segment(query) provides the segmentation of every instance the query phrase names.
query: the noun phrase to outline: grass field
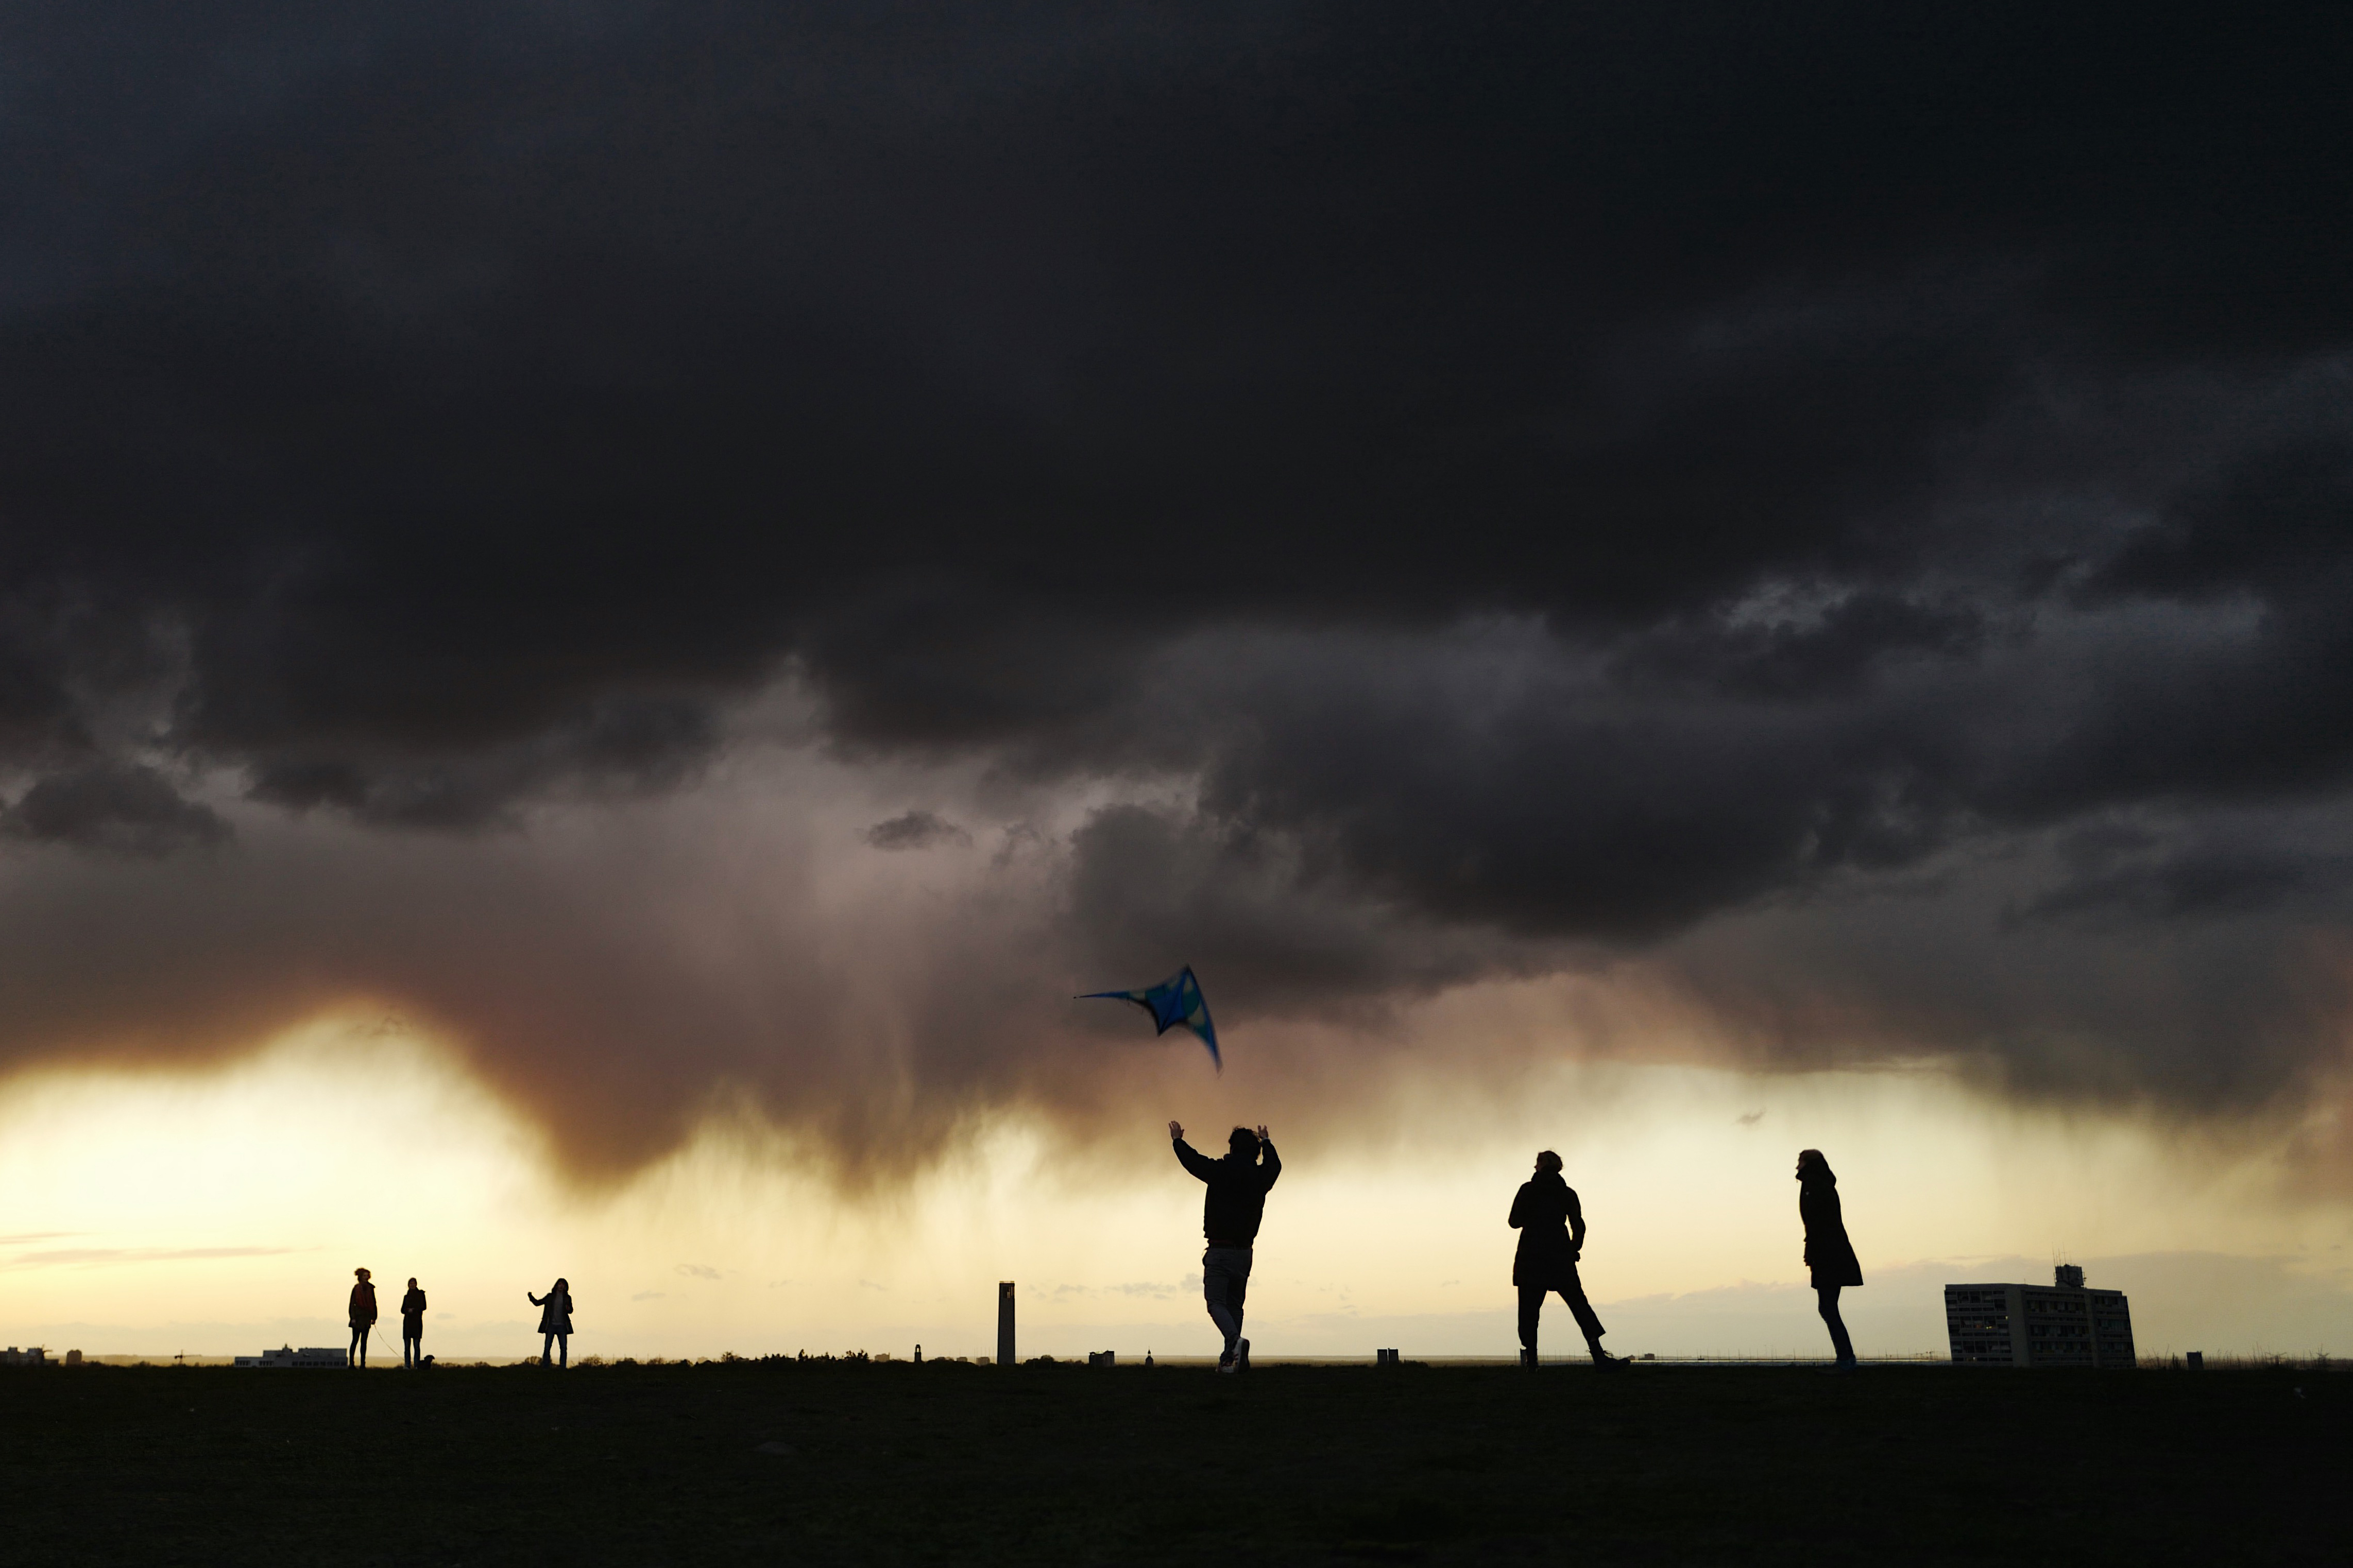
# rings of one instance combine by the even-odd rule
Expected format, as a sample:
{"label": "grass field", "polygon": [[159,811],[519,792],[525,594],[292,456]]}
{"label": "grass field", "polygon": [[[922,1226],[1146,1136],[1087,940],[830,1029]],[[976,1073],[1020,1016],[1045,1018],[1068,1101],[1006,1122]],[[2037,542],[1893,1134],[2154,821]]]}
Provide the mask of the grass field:
{"label": "grass field", "polygon": [[1889,1366],[1834,1379],[1795,1368],[1655,1366],[1605,1375],[1587,1369],[1264,1367],[1240,1380],[1189,1368],[739,1362],[545,1370],[439,1368],[420,1373],[89,1367],[0,1372],[0,1552],[11,1563],[459,1564],[904,1563],[2331,1563],[2353,1562],[2353,1376],[2335,1370],[2086,1373]]}

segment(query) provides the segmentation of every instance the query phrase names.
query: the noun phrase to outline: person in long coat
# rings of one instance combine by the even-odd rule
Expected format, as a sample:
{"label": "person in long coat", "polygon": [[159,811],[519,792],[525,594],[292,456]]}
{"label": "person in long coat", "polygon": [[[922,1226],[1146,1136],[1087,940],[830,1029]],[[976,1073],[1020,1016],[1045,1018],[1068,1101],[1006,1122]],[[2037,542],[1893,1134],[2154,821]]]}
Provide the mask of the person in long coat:
{"label": "person in long coat", "polygon": [[1583,1291],[1577,1269],[1586,1227],[1577,1196],[1563,1179],[1561,1157],[1550,1150],[1537,1154],[1533,1176],[1518,1189],[1509,1215],[1509,1225],[1520,1231],[1512,1279],[1518,1291],[1518,1322],[1522,1365],[1533,1368],[1536,1363],[1540,1316],[1546,1293],[1557,1292],[1575,1316],[1597,1366],[1618,1367],[1625,1363],[1604,1350],[1600,1342],[1606,1331]]}
{"label": "person in long coat", "polygon": [[348,1321],[352,1335],[348,1364],[354,1369],[364,1368],[369,1332],[378,1319],[377,1303],[369,1268],[362,1268],[354,1269],[355,1281],[348,1301]]}
{"label": "person in long coat", "polygon": [[[559,1278],[544,1298],[526,1292],[528,1300],[543,1308],[540,1329],[544,1336],[542,1364],[568,1368],[568,1336],[573,1331],[571,1319],[572,1302],[566,1279]],[[551,1360],[551,1352],[561,1360]]]}
{"label": "person in long coat", "polygon": [[424,1316],[427,1309],[427,1294],[419,1288],[417,1278],[410,1277],[401,1303],[404,1368],[413,1368],[422,1362],[421,1342]]}
{"label": "person in long coat", "polygon": [[1841,1289],[1863,1285],[1858,1260],[1844,1227],[1836,1178],[1820,1150],[1807,1149],[1799,1155],[1795,1176],[1800,1184],[1799,1209],[1805,1235],[1804,1257],[1818,1300],[1818,1310],[1831,1334],[1838,1370],[1850,1371],[1857,1364],[1851,1341],[1838,1307]]}

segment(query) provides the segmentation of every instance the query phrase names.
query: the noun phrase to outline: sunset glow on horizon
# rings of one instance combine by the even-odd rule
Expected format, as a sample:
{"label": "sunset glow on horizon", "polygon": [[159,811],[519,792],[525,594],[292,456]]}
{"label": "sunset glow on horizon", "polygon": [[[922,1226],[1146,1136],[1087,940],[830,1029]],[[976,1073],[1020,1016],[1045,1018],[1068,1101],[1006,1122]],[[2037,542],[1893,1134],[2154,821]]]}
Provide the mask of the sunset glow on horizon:
{"label": "sunset glow on horizon", "polygon": [[[1176,1169],[1155,1124],[1085,1149],[1016,1119],[976,1131],[907,1183],[850,1194],[769,1134],[723,1122],[620,1184],[583,1191],[558,1177],[535,1131],[481,1094],[443,1050],[375,1023],[323,1021],[216,1074],[52,1073],[17,1081],[0,1108],[0,1289],[13,1338],[100,1354],[248,1354],[277,1342],[341,1342],[335,1309],[355,1265],[396,1289],[415,1274],[435,1301],[427,1343],[445,1358],[512,1360],[535,1349],[523,1294],[565,1274],[581,1303],[575,1355],[675,1357],[859,1350],[988,1355],[996,1279],[1018,1280],[1024,1353],[1210,1354],[1215,1336],[1198,1317],[1198,1187]],[[1789,1354],[1810,1346],[1788,1163],[1800,1143],[1832,1151],[1871,1284],[1849,1300],[1865,1355],[1940,1351],[1940,1284],[1995,1263],[2045,1270],[2048,1258],[2121,1260],[2094,1276],[2117,1288],[2162,1281],[2134,1302],[2143,1352],[2297,1352],[2327,1348],[2353,1295],[2344,1206],[2294,1201],[2261,1140],[2187,1149],[2177,1132],[2129,1118],[2005,1110],[1934,1069],[1785,1075],[1556,1060],[1482,1110],[1432,1109],[1366,1130],[1288,1137],[1251,1303],[1261,1355],[1367,1355],[1376,1338],[1425,1356],[1509,1353],[1509,1196],[1535,1146],[1559,1148],[1592,1226],[1585,1277],[1626,1350],[1675,1355]],[[1248,1115],[1248,1058],[1223,1080],[1201,1076],[1171,1106],[1201,1137]]]}

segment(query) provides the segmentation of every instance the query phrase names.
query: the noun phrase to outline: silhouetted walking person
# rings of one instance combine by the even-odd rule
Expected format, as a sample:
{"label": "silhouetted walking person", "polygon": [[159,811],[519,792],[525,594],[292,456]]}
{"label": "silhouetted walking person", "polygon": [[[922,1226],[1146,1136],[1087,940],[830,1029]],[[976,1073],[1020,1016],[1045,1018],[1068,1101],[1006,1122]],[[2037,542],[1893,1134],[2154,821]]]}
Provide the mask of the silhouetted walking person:
{"label": "silhouetted walking person", "polygon": [[375,1289],[370,1279],[370,1269],[361,1268],[354,1270],[355,1279],[349,1300],[348,1319],[352,1335],[349,1363],[354,1369],[364,1368],[369,1332],[378,1318]]}
{"label": "silhouetted walking person", "polygon": [[528,1293],[527,1298],[533,1304],[543,1307],[539,1329],[544,1336],[542,1363],[543,1366],[551,1364],[551,1353],[562,1359],[552,1363],[568,1369],[568,1337],[572,1331],[571,1315],[572,1302],[566,1279],[559,1278],[544,1298]]}
{"label": "silhouetted walking person", "polygon": [[404,1368],[414,1368],[422,1361],[421,1342],[424,1315],[427,1307],[427,1294],[419,1288],[417,1278],[411,1277],[401,1303]]}
{"label": "silhouetted walking person", "polygon": [[1587,1229],[1577,1194],[1564,1181],[1560,1156],[1548,1150],[1537,1154],[1533,1176],[1518,1189],[1507,1222],[1521,1232],[1515,1253],[1513,1280],[1518,1290],[1518,1326],[1523,1366],[1536,1366],[1540,1317],[1546,1293],[1557,1292],[1572,1312],[1585,1338],[1597,1366],[1618,1368],[1625,1363],[1604,1350],[1600,1342],[1606,1331],[1584,1293],[1577,1267]]}
{"label": "silhouetted walking person", "polygon": [[1795,1178],[1800,1183],[1799,1208],[1805,1234],[1804,1261],[1808,1264],[1818,1298],[1818,1310],[1831,1334],[1839,1371],[1852,1371],[1856,1363],[1852,1343],[1838,1308],[1841,1288],[1863,1285],[1857,1259],[1843,1226],[1841,1205],[1836,1187],[1836,1178],[1820,1150],[1807,1149],[1799,1154]]}
{"label": "silhouetted walking person", "polygon": [[1266,1194],[1281,1174],[1281,1162],[1263,1124],[1254,1132],[1237,1126],[1229,1135],[1229,1152],[1213,1162],[1185,1142],[1182,1125],[1173,1120],[1167,1123],[1175,1152],[1186,1170],[1205,1183],[1203,1279],[1207,1310],[1225,1339],[1218,1371],[1239,1373],[1249,1370],[1249,1341],[1241,1336],[1248,1279],[1251,1268],[1254,1241],[1261,1223]]}

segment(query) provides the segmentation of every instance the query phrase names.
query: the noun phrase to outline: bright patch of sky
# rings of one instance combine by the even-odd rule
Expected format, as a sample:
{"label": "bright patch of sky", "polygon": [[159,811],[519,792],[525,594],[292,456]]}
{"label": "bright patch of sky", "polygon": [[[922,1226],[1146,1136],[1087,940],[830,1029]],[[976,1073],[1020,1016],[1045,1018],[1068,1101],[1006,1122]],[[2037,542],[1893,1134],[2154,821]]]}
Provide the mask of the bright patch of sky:
{"label": "bright patch of sky", "polygon": [[[1166,1158],[1158,1123],[1136,1126],[1137,1159],[1071,1153],[1025,1124],[987,1126],[910,1184],[844,1196],[765,1135],[715,1124],[683,1151],[610,1191],[581,1194],[552,1177],[534,1136],[424,1041],[323,1023],[230,1069],[210,1076],[58,1074],[18,1079],[0,1102],[0,1339],[100,1353],[245,1353],[283,1342],[340,1345],[351,1269],[369,1266],[390,1307],[412,1274],[433,1298],[427,1347],[449,1359],[505,1359],[534,1352],[536,1313],[523,1298],[565,1275],[576,1298],[575,1358],[866,1350],[971,1356],[993,1350],[995,1282],[1018,1280],[1022,1353],[1206,1354],[1215,1341],[1198,1303],[1199,1188]],[[2308,1352],[2353,1344],[2353,1226],[2343,1205],[2299,1201],[2278,1185],[2268,1143],[2200,1142],[2127,1117],[2027,1112],[1978,1098],[1938,1071],[1759,1076],[1696,1066],[1539,1067],[1505,1110],[1471,1120],[1440,1109],[1409,1139],[1327,1147],[1277,1136],[1287,1171],[1270,1200],[1250,1298],[1259,1354],[1507,1354],[1512,1350],[1509,1201],[1538,1146],[1560,1151],[1590,1225],[1583,1274],[1620,1350],[1683,1355],[1815,1352],[1789,1166],[1800,1145],[1830,1152],[1869,1284],[1847,1301],[1866,1354],[1940,1350],[1942,1281],[2040,1277],[2061,1257],[2131,1292],[2142,1351]],[[1169,1109],[1206,1147],[1249,1114],[1246,1083],[1207,1078]],[[1552,1325],[1549,1350],[1576,1348],[1567,1322]]]}

